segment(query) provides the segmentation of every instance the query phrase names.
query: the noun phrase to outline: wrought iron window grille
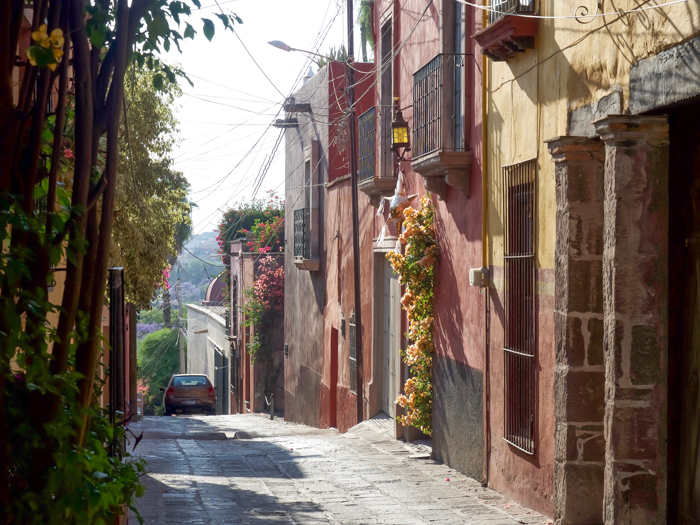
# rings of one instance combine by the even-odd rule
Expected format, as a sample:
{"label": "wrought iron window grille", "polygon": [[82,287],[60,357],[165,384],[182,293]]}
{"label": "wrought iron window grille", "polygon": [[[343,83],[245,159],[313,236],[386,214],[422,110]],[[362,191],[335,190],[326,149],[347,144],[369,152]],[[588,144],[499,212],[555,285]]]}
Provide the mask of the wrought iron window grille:
{"label": "wrought iron window grille", "polygon": [[310,215],[309,208],[301,208],[294,211],[294,257],[298,260],[310,259]]}
{"label": "wrought iron window grille", "polygon": [[376,110],[373,106],[358,118],[359,137],[358,160],[358,181],[360,182],[375,177],[375,171],[376,132]]}
{"label": "wrought iron window grille", "polygon": [[489,12],[489,23],[491,24],[509,14],[535,14],[535,0],[492,0],[490,5],[491,9]]}
{"label": "wrought iron window grille", "polygon": [[[461,113],[461,104],[454,101],[461,102],[462,91],[454,88],[453,93],[445,94],[443,69],[448,74],[452,75],[452,85],[456,88],[462,85],[462,80],[466,67],[466,54],[439,54],[413,75],[413,159],[440,149],[455,151],[465,151],[464,117]],[[445,96],[452,97],[450,115],[445,115]],[[444,119],[449,119],[448,137],[445,133]]]}
{"label": "wrought iron window grille", "polygon": [[41,215],[45,215],[48,211],[48,194],[38,198],[34,202],[34,207],[37,214]]}
{"label": "wrought iron window grille", "polygon": [[504,362],[505,407],[504,414],[505,441],[529,454],[534,454],[536,441],[535,422],[537,403],[535,319],[535,208],[536,158],[502,168],[504,191],[504,267],[505,271]]}

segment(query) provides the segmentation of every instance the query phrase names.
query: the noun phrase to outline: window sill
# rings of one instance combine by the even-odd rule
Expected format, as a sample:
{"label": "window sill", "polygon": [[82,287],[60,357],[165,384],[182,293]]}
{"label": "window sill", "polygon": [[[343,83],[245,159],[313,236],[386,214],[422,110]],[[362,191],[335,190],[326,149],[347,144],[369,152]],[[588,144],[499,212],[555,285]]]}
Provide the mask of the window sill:
{"label": "window sill", "polygon": [[516,52],[523,52],[527,49],[533,49],[538,28],[538,19],[525,16],[510,16],[506,15],[475,34],[473,37],[482,49],[482,53],[494,61],[505,61],[513,57]]}
{"label": "window sill", "polygon": [[317,259],[295,259],[294,263],[297,269],[301,270],[312,271],[318,271],[320,267],[320,261]]}
{"label": "window sill", "polygon": [[437,194],[440,200],[446,200],[446,186],[448,185],[460,190],[468,198],[470,194],[470,177],[472,162],[472,151],[448,151],[440,149],[412,160],[411,165],[413,170],[423,176],[425,188],[433,193]]}
{"label": "window sill", "polygon": [[369,196],[369,203],[376,208],[379,206],[382,197],[393,195],[395,190],[397,181],[396,177],[376,177],[376,176],[358,182],[358,189]]}

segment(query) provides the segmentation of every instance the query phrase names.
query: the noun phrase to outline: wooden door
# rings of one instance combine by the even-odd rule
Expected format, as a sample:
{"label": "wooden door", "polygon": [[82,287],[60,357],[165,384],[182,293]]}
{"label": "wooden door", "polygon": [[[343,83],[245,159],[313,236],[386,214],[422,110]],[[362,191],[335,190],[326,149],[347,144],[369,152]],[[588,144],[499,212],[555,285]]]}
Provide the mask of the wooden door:
{"label": "wooden door", "polygon": [[684,339],[682,377],[681,424],[679,474],[679,521],[683,524],[700,524],[700,376],[700,233],[688,238],[688,255],[693,263],[688,265],[685,308],[684,317]]}
{"label": "wooden door", "polygon": [[400,286],[397,275],[393,273],[388,261],[384,261],[382,274],[383,284],[382,318],[383,334],[382,348],[383,352],[382,410],[391,417],[396,417],[396,407],[395,400],[399,393],[400,351],[401,336],[400,331],[400,316],[401,312],[400,301]]}
{"label": "wooden door", "polygon": [[670,116],[670,181],[669,194],[670,238],[675,240],[676,251],[670,253],[670,283],[675,284],[670,295],[669,398],[669,412],[671,424],[669,428],[669,444],[678,451],[669,450],[671,458],[670,471],[677,478],[669,480],[670,496],[677,487],[677,518],[670,512],[669,523],[676,522],[682,525],[700,525],[700,128],[697,123],[700,118],[700,104],[696,103],[676,109]]}

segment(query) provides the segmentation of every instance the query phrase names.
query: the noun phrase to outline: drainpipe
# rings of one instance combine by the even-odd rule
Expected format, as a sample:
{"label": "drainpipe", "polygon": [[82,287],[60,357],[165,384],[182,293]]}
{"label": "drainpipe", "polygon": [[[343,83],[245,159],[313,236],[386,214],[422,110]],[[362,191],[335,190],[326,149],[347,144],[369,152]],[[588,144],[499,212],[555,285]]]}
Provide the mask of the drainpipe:
{"label": "drainpipe", "polygon": [[[484,387],[483,391],[484,437],[483,460],[483,485],[487,487],[489,483],[491,434],[490,427],[490,345],[489,288],[492,276],[484,294]],[[482,173],[482,267],[488,268],[488,208],[487,204],[488,192],[488,148],[487,113],[487,82],[488,58],[482,53],[482,76],[481,80],[482,92],[482,157],[481,161]],[[485,9],[482,13],[482,29],[488,25],[488,13]]]}

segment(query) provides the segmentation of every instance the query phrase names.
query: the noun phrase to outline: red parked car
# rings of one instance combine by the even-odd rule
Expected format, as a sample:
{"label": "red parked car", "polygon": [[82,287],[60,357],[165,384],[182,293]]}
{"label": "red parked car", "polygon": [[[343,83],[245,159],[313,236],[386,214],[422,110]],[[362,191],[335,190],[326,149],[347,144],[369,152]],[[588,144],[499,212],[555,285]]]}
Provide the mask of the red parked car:
{"label": "red parked car", "polygon": [[164,392],[163,403],[164,411],[164,415],[169,416],[175,413],[194,412],[201,412],[211,415],[216,415],[216,399],[215,388],[212,383],[206,375],[183,374],[173,375],[167,387],[159,389]]}

